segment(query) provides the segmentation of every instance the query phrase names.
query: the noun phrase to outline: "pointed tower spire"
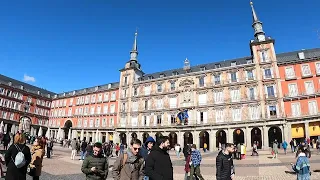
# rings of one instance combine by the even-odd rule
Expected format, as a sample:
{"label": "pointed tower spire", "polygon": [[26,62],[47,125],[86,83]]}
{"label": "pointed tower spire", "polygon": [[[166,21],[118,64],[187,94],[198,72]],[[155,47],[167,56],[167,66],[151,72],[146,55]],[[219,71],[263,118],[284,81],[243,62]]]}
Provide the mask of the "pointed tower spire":
{"label": "pointed tower spire", "polygon": [[259,41],[259,42],[264,41],[265,41],[265,34],[263,30],[262,24],[261,20],[260,22],[254,8],[253,3],[254,2],[250,1],[251,8],[252,10],[252,14],[253,22],[252,26],[254,30],[254,35],[255,39]]}
{"label": "pointed tower spire", "polygon": [[136,29],[134,40],[133,46],[131,52],[130,50],[130,54],[131,56],[130,61],[137,61],[138,52],[137,37],[138,33]]}

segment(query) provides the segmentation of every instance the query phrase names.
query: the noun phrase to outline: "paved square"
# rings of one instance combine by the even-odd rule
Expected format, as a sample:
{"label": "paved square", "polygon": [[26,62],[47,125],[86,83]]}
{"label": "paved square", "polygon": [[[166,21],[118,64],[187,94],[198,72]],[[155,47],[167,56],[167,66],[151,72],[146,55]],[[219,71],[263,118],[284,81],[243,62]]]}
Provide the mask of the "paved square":
{"label": "paved square", "polygon": [[[286,155],[282,154],[279,155],[278,159],[272,159],[268,152],[265,151],[260,153],[259,157],[248,156],[243,160],[234,160],[236,168],[236,180],[285,180],[294,179],[297,177],[292,172],[290,164],[291,162],[295,163],[295,157],[291,153]],[[80,180],[85,178],[81,171],[82,162],[78,160],[70,160],[71,149],[68,149],[55,146],[53,159],[44,159],[43,166],[43,171],[41,179],[50,180]],[[202,153],[203,159],[201,166],[201,172],[206,180],[216,180],[215,175],[216,171],[215,166],[215,158],[217,153]],[[174,180],[184,180],[184,163],[183,158],[178,159],[174,154],[174,152],[170,152],[174,168]],[[315,155],[314,152],[310,161],[312,170],[320,170],[320,155]],[[320,180],[320,173],[313,173],[311,179],[316,180]],[[110,166],[115,162],[115,158],[111,158],[109,161]],[[107,180],[111,180],[113,179],[109,176]],[[26,179],[30,180],[33,178],[29,177]]]}

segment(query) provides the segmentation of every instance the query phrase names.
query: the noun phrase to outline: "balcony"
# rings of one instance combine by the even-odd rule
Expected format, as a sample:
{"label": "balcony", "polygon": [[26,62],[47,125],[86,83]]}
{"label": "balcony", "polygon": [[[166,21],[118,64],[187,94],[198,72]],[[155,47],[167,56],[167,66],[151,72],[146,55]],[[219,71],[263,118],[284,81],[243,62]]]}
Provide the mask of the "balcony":
{"label": "balcony", "polygon": [[276,100],[277,98],[275,94],[265,94],[265,99],[268,100]]}
{"label": "balcony", "polygon": [[285,79],[287,81],[293,80],[297,80],[297,78],[294,74],[294,76],[286,76]]}
{"label": "balcony", "polygon": [[318,112],[312,112],[314,113],[306,112],[302,112],[301,114],[301,112],[297,114],[291,114],[293,113],[286,114],[286,118],[290,120],[291,119],[295,119],[308,118],[319,117],[320,113]]}
{"label": "balcony", "polygon": [[296,100],[307,99],[311,98],[320,97],[320,89],[318,90],[317,90],[313,93],[309,92],[311,93],[303,92],[299,92],[295,94],[292,94],[288,93],[284,94],[284,101],[289,101]]}

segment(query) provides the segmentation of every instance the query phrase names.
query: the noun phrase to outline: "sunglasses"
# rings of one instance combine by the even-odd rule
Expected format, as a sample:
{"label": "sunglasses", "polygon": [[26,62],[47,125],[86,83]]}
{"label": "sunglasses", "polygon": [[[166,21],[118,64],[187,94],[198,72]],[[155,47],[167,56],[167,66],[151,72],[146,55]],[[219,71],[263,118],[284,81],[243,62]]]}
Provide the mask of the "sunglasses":
{"label": "sunglasses", "polygon": [[134,151],[140,150],[140,148],[134,148],[133,147]]}

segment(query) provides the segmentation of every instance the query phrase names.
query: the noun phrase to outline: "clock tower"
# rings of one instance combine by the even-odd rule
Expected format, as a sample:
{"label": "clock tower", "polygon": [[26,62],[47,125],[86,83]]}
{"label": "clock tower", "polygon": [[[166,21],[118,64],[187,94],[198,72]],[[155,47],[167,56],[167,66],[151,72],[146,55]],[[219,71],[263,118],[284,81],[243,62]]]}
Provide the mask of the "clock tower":
{"label": "clock tower", "polygon": [[266,37],[265,38],[265,34],[263,30],[262,23],[258,18],[253,5],[253,4],[252,0],[250,3],[252,11],[253,22],[252,26],[254,30],[254,34],[255,40],[260,42],[265,41]]}

